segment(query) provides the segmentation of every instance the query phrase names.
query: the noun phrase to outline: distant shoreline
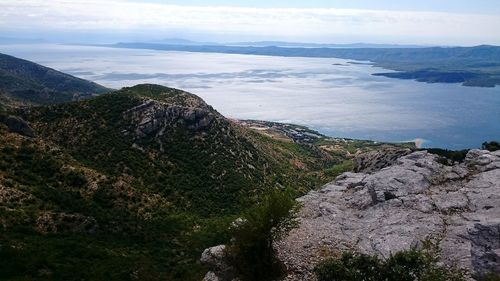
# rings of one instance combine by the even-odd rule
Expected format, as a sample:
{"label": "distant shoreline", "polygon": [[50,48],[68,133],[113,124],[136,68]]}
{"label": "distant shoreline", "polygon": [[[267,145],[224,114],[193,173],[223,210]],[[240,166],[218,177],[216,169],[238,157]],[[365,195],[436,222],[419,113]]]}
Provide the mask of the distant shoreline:
{"label": "distant shoreline", "polygon": [[285,47],[270,46],[264,47],[242,46],[208,45],[176,45],[139,42],[135,43],[124,43],[93,45],[84,45],[105,47],[135,49],[148,49],[153,50],[232,54],[273,56],[288,57],[331,58],[358,60],[349,64],[366,64],[397,71],[393,73],[376,73],[372,75],[401,79],[411,79],[419,82],[434,83],[460,83],[464,86],[473,87],[494,87],[500,84],[500,46],[452,47],[447,48],[439,47],[415,48],[331,48],[323,47],[319,48]]}

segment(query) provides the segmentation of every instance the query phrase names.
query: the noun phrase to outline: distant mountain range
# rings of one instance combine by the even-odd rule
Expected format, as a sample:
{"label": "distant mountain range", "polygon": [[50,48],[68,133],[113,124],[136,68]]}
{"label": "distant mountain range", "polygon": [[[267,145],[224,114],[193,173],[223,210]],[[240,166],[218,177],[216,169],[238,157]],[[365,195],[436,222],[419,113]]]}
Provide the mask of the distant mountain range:
{"label": "distant mountain range", "polygon": [[388,44],[359,43],[339,44],[317,43],[303,43],[297,42],[275,41],[257,41],[255,42],[242,42],[228,43],[223,45],[232,46],[236,46],[265,47],[269,46],[284,47],[322,48],[423,48],[429,46],[419,45],[410,45]]}
{"label": "distant mountain range", "polygon": [[[365,43],[361,42],[357,43],[346,43],[342,44],[338,43],[317,43],[299,42],[277,41],[252,41],[230,42],[197,41],[181,38],[164,38],[162,39],[156,39],[144,41],[142,42],[147,43],[166,44],[173,45],[183,45],[194,46],[207,45],[230,46],[266,47],[268,46],[287,47],[324,48],[322,47],[331,48],[418,48],[434,46],[434,45],[401,44],[387,44]],[[27,38],[5,37],[0,37],[0,44],[30,44],[51,43],[55,42],[52,40],[47,40],[39,38]]]}
{"label": "distant mountain range", "polygon": [[203,42],[195,41],[179,38],[164,38],[166,39],[148,41],[144,43],[155,43],[175,45],[185,45],[198,46],[205,45],[228,46],[255,47],[267,47],[271,46],[280,47],[325,48],[417,48],[430,47],[423,45],[395,44],[384,44],[362,43],[335,44],[331,43],[314,43],[298,42],[276,41],[260,41],[238,42],[214,43],[216,42]]}

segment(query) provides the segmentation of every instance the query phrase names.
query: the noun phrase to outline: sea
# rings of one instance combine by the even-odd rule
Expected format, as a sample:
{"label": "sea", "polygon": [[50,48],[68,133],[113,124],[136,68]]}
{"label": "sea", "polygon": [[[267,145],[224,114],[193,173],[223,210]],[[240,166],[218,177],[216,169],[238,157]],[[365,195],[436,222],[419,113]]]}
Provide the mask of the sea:
{"label": "sea", "polygon": [[154,83],[184,90],[199,96],[226,117],[237,119],[252,119],[291,123],[307,126],[323,134],[334,137],[369,140],[384,142],[416,142],[417,146],[451,149],[479,148],[484,141],[500,140],[500,87],[490,88],[466,87],[459,84],[427,83],[376,76],[371,74],[391,71],[367,63],[335,58],[310,58],[186,52],[49,44],[28,44],[24,45],[0,45],[0,52],[35,62],[54,69],[116,89],[143,83]]}

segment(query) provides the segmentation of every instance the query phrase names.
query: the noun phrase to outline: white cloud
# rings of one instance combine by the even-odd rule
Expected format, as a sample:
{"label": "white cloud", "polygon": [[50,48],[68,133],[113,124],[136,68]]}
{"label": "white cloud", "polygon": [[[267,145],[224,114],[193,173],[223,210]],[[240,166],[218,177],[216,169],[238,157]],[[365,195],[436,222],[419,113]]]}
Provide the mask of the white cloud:
{"label": "white cloud", "polygon": [[0,29],[32,30],[93,31],[115,31],[119,32],[138,31],[160,32],[166,30],[188,30],[200,33],[226,33],[265,37],[269,39],[290,38],[313,38],[324,41],[332,41],[328,38],[370,38],[385,38],[402,42],[451,44],[474,44],[483,43],[500,44],[500,16],[472,14],[461,14],[430,12],[382,11],[326,8],[322,9],[221,7],[180,6],[112,0],[97,1],[71,0],[0,0]]}

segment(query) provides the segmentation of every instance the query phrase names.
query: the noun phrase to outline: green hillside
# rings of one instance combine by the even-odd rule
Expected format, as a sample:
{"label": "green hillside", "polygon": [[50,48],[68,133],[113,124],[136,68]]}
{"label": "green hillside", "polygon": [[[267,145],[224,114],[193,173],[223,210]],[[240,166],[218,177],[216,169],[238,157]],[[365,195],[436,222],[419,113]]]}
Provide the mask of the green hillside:
{"label": "green hillside", "polygon": [[344,163],[349,153],[322,151],[317,146],[272,138],[229,121],[196,96],[182,91],[154,85],[139,85],[87,100],[17,111],[36,132],[36,137],[28,137],[9,132],[5,125],[0,125],[0,244],[0,279],[13,280],[200,280],[205,270],[197,261],[203,248],[227,241],[227,225],[272,188],[290,188],[298,195],[332,179],[331,168]]}

